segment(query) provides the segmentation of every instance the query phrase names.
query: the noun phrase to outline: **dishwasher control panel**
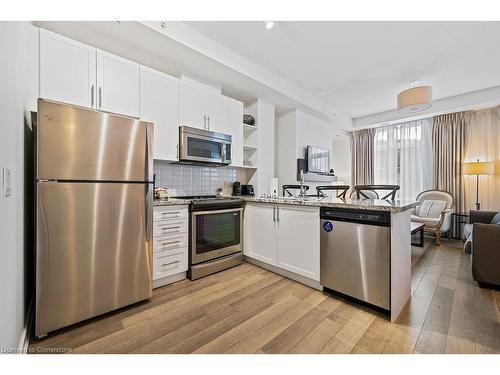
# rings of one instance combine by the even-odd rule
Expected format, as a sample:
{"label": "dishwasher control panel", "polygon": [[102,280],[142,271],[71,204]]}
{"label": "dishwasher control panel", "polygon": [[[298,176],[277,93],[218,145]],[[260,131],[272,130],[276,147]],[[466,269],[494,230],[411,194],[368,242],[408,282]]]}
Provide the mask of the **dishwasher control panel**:
{"label": "dishwasher control panel", "polygon": [[341,221],[354,222],[371,225],[386,226],[390,226],[390,212],[349,209],[338,209],[322,208],[320,213],[321,219],[337,221]]}

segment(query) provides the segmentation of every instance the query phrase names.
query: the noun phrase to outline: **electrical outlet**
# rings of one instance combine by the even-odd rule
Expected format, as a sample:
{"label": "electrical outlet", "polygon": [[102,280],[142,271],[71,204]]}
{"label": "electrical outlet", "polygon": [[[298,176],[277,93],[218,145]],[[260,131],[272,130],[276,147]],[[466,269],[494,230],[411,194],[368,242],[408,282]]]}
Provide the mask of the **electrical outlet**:
{"label": "electrical outlet", "polygon": [[12,195],[12,170],[9,168],[3,168],[3,174],[2,172],[3,178],[3,197],[7,197]]}

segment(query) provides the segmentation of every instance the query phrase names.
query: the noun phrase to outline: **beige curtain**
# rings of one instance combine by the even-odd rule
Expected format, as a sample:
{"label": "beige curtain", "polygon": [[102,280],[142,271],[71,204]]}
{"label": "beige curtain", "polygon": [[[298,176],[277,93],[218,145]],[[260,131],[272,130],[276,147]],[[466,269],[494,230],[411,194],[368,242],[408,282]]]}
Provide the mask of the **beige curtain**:
{"label": "beige curtain", "polygon": [[351,156],[351,180],[352,186],[367,184],[373,184],[374,178],[374,135],[375,133],[373,129],[364,129],[358,131],[350,132]]}
{"label": "beige curtain", "polygon": [[433,185],[434,189],[445,190],[452,194],[454,198],[454,211],[463,211],[466,209],[465,200],[465,190],[464,177],[462,174],[462,167],[465,159],[470,127],[472,112],[459,112],[437,116],[433,117],[433,134],[432,138],[433,156]]}
{"label": "beige curtain", "polygon": [[[467,162],[479,160],[486,162],[495,162],[495,174],[490,176],[479,176],[479,199],[482,210],[500,211],[500,108],[491,108],[475,111],[471,121],[471,128],[465,160]],[[465,176],[466,210],[474,209],[474,204],[476,200],[476,176]]]}

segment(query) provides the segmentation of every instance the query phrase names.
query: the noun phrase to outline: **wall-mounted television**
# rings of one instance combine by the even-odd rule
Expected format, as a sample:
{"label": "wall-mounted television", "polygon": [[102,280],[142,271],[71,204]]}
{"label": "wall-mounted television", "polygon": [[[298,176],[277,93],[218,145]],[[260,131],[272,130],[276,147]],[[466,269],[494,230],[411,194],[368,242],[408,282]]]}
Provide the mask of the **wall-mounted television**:
{"label": "wall-mounted television", "polygon": [[307,150],[306,155],[307,162],[308,172],[321,173],[329,173],[330,169],[330,151],[311,146],[307,146]]}

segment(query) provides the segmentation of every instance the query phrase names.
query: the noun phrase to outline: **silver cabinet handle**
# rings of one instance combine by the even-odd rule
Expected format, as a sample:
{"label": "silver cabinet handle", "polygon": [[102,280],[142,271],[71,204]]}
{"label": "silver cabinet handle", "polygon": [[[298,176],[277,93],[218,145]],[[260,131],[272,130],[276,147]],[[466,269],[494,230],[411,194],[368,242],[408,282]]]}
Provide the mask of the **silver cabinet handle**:
{"label": "silver cabinet handle", "polygon": [[176,244],[182,242],[179,240],[176,241],[164,242],[160,245],[164,246],[169,245]]}
{"label": "silver cabinet handle", "polygon": [[204,115],[204,128],[206,131],[206,127],[207,117],[208,116]]}
{"label": "silver cabinet handle", "polygon": [[94,86],[92,83],[91,88],[91,108],[94,108]]}
{"label": "silver cabinet handle", "polygon": [[277,221],[276,220],[276,206],[273,206],[273,222]]}
{"label": "silver cabinet handle", "polygon": [[277,219],[276,219],[279,224],[280,219],[279,214],[279,206],[276,206],[277,212]]}
{"label": "silver cabinet handle", "polygon": [[160,214],[164,215],[177,214],[175,215],[180,214],[180,211],[171,211],[169,212],[163,212]]}
{"label": "silver cabinet handle", "polygon": [[99,108],[103,107],[102,106],[102,87],[99,87],[99,91],[98,93],[99,99],[98,97],[99,101]]}
{"label": "silver cabinet handle", "polygon": [[207,116],[208,130],[210,130],[210,116]]}
{"label": "silver cabinet handle", "polygon": [[160,266],[164,267],[170,265],[176,264],[181,262],[179,261],[175,261],[173,262],[165,263]]}
{"label": "silver cabinet handle", "polygon": [[167,227],[161,228],[162,231],[166,231],[172,229],[178,229],[176,230],[180,229],[180,226],[175,226],[177,227]]}

